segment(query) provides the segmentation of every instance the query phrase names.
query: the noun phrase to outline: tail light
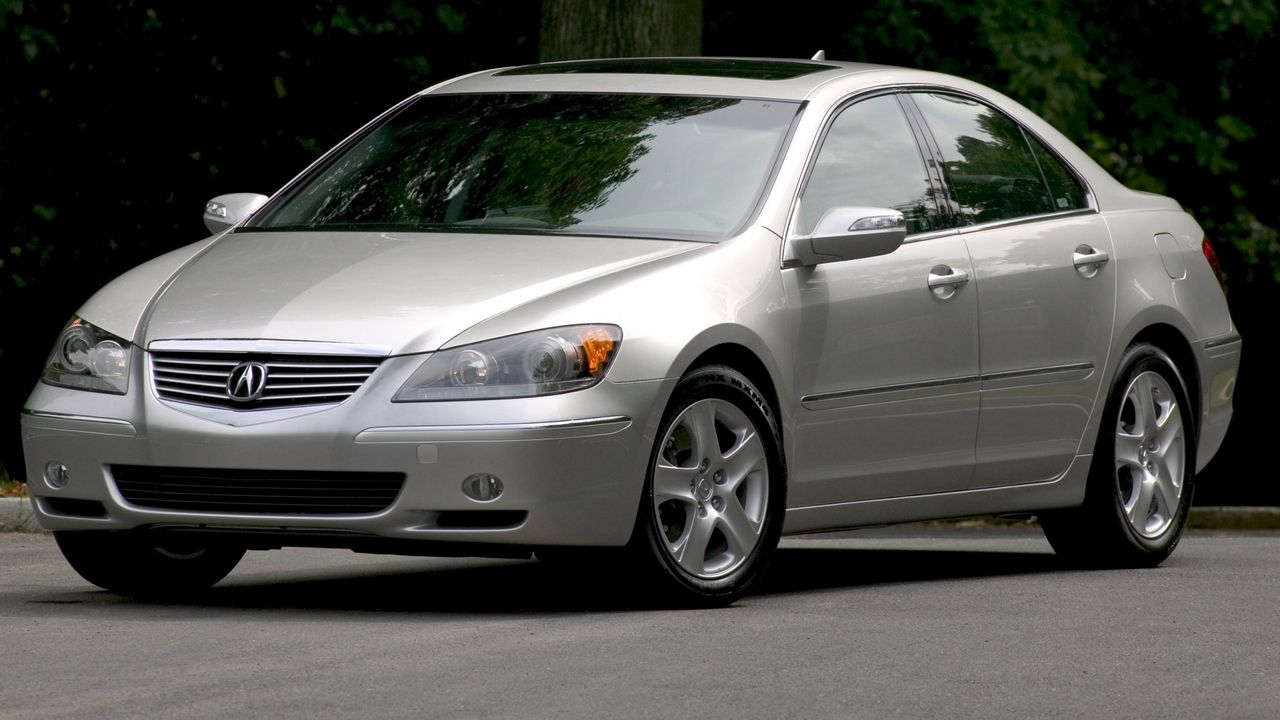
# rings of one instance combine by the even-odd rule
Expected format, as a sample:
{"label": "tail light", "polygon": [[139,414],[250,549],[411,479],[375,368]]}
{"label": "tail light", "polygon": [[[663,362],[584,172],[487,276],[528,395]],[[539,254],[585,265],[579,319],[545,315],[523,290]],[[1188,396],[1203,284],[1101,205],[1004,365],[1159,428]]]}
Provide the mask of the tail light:
{"label": "tail light", "polygon": [[1212,269],[1225,296],[1227,293],[1227,287],[1225,277],[1222,271],[1219,259],[1213,246],[1206,235],[1202,242],[1202,251],[1205,258]]}

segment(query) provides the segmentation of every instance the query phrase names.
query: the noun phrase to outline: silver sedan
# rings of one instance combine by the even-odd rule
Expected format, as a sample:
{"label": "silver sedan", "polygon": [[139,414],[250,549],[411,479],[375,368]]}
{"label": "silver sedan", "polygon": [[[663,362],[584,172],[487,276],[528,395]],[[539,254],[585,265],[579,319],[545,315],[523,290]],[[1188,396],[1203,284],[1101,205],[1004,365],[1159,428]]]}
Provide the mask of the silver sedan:
{"label": "silver sedan", "polygon": [[1159,564],[1174,548],[1186,522],[1195,476],[1218,450],[1230,419],[1241,341],[1229,315],[1212,245],[1173,199],[1126,189],[1047,123],[997,91],[955,77],[906,69],[820,61],[697,58],[568,62],[484,71],[425,89],[375,118],[270,198],[242,193],[214,198],[203,217],[214,235],[134,268],[89,299],[61,334],[21,419],[34,512],[81,576],[126,594],[192,591],[218,582],[248,550],[311,545],[393,553],[530,557],[572,563],[607,552],[629,562],[641,587],[693,605],[731,603],[763,575],[781,535],[953,516],[1034,511],[1057,552],[1081,563],[1138,566]]}

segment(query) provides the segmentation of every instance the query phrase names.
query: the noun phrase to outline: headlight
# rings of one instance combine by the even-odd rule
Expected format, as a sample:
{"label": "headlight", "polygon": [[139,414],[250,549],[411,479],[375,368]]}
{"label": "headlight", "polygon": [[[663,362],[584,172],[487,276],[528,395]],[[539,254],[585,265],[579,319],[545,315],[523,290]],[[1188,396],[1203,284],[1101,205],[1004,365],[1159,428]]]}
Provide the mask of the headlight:
{"label": "headlight", "polygon": [[119,394],[127,393],[129,373],[130,343],[108,333],[74,316],[59,337],[44,369],[41,380],[52,385]]}
{"label": "headlight", "polygon": [[611,325],[583,325],[547,329],[497,339],[437,352],[431,355],[400,389],[392,399],[397,402],[481,399],[524,397],[569,392],[590,387],[602,380],[620,345],[621,329]]}

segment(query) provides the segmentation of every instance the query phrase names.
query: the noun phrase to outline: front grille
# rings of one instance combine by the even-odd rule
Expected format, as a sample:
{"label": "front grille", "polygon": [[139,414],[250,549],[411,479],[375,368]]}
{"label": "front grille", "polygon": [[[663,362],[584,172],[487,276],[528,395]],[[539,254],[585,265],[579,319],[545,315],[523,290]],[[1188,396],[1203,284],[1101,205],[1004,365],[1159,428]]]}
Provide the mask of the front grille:
{"label": "front grille", "polygon": [[117,488],[126,501],[138,507],[182,511],[249,514],[306,515],[371,514],[383,511],[393,503],[404,483],[405,477],[402,473],[215,469],[114,465],[110,469]]}
{"label": "front grille", "polygon": [[[161,398],[166,400],[242,410],[251,410],[303,405],[335,404],[344,401],[363,385],[380,364],[382,358],[363,356],[331,356],[202,352],[151,352],[151,361],[156,390]],[[243,362],[261,362],[267,369],[264,389],[258,399],[250,401],[235,400],[229,392],[229,380],[233,370]]]}

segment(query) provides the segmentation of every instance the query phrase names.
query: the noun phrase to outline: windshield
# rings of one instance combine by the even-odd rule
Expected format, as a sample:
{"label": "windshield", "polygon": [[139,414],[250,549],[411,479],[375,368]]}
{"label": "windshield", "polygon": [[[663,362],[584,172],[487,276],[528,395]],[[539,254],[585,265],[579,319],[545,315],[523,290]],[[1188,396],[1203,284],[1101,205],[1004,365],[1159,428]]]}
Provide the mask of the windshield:
{"label": "windshield", "polygon": [[253,219],[247,230],[391,230],[541,232],[704,238],[729,235],[747,221],[757,202],[799,105],[792,102],[680,96],[569,94],[486,94],[420,96],[343,149]]}

